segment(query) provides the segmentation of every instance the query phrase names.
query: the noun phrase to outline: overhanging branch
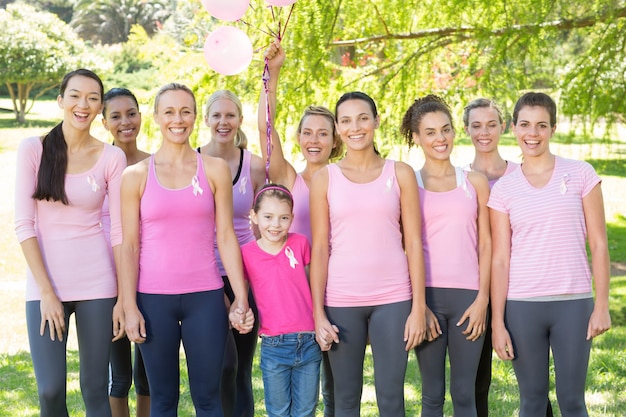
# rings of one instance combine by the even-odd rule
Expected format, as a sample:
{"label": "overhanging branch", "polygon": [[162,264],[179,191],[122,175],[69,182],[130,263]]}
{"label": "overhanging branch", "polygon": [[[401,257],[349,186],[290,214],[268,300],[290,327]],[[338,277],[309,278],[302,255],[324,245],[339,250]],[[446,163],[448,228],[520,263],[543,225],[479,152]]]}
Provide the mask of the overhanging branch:
{"label": "overhanging branch", "polygon": [[614,10],[610,12],[606,12],[580,18],[581,19],[565,19],[528,24],[521,24],[513,25],[501,28],[491,29],[470,26],[466,26],[426,29],[421,31],[406,33],[399,33],[395,34],[391,33],[347,40],[339,40],[331,42],[330,46],[340,47],[351,46],[367,43],[376,43],[388,40],[404,40],[434,37],[481,35],[501,36],[515,32],[526,32],[542,30],[563,30],[588,27],[613,19],[620,19],[626,17],[626,6]]}

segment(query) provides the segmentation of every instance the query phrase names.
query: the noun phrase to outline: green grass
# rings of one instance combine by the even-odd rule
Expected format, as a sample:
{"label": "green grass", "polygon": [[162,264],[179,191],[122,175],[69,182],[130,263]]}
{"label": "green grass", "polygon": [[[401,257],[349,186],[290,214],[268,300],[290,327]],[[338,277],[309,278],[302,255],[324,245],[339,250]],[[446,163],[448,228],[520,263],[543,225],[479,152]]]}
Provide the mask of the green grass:
{"label": "green grass", "polygon": [[[590,415],[600,417],[626,416],[626,354],[624,347],[626,332],[622,314],[619,325],[614,318],[614,329],[594,341],[589,367],[587,385],[587,399]],[[37,390],[29,354],[24,351],[14,354],[0,354],[0,404],[0,417],[38,416]],[[500,417],[517,415],[518,405],[517,385],[511,364],[500,360],[494,357],[493,368],[493,378],[490,397],[490,410],[492,415]],[[414,354],[411,352],[405,383],[405,392],[407,416],[418,415],[421,409],[420,402],[421,384]],[[70,350],[67,355],[68,365],[68,406],[72,416],[85,416],[78,384],[78,351]],[[373,378],[371,356],[367,354],[365,368],[365,383],[361,416],[373,417],[378,415],[373,388]],[[181,355],[181,400],[179,406],[179,416],[184,417],[195,415],[189,393],[184,355]],[[616,310],[626,311],[626,277],[613,279],[613,285],[612,312],[615,316]],[[262,381],[258,363],[255,363],[253,381],[256,404],[255,416],[265,416],[263,401]],[[453,411],[449,394],[447,394],[444,412],[444,416],[452,416]],[[555,415],[560,416],[556,402],[556,395],[552,379],[550,397],[555,409]],[[134,408],[134,394],[131,389],[130,405]],[[323,408],[320,402],[317,415],[321,417]]]}

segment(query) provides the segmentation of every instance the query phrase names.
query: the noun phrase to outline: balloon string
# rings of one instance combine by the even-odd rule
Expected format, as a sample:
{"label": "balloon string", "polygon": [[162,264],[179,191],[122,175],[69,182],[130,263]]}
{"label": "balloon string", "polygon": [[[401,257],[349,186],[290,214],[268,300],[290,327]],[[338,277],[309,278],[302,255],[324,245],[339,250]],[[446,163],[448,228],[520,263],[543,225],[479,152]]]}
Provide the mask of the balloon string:
{"label": "balloon string", "polygon": [[283,31],[281,35],[280,30],[279,28],[279,39],[281,39],[283,38],[287,28],[287,26],[289,22],[293,12],[295,5],[295,3],[293,3],[291,7],[285,23],[283,27]]}
{"label": "balloon string", "polygon": [[262,78],[264,86],[265,99],[266,103],[266,135],[267,157],[265,171],[266,169],[266,183],[269,183],[269,175],[270,161],[272,149],[272,117],[270,111],[270,107],[269,92],[268,83],[270,78],[269,65],[269,61],[266,56],[265,63]]}

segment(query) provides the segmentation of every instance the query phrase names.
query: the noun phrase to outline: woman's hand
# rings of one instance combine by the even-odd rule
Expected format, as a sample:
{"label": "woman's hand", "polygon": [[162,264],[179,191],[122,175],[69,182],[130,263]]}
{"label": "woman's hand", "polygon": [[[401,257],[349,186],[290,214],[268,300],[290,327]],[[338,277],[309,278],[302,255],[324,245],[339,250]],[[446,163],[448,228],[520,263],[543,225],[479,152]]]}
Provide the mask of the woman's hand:
{"label": "woman's hand", "polygon": [[428,330],[425,311],[422,311],[421,313],[412,309],[405,323],[404,340],[406,343],[405,350],[409,351],[426,340]]}
{"label": "woman's hand", "polygon": [[240,334],[246,334],[252,331],[254,324],[255,317],[253,312],[251,308],[245,303],[240,303],[236,298],[230,306],[229,317],[229,321],[232,327],[239,331]]}
{"label": "woman's hand", "polygon": [[461,332],[466,336],[466,340],[474,341],[478,340],[486,331],[487,315],[487,309],[488,301],[477,298],[466,310],[456,325],[460,326],[467,321],[468,323],[467,328]]}
{"label": "woman's hand", "polygon": [[45,332],[46,325],[49,325],[50,337],[52,341],[56,340],[61,341],[66,330],[65,318],[65,314],[63,305],[57,296],[53,291],[41,295],[40,308],[41,316],[40,335],[43,336]]}
{"label": "woman's hand", "polygon": [[426,323],[427,327],[426,340],[429,342],[433,341],[439,337],[442,333],[440,325],[436,316],[428,306],[426,308]]}
{"label": "woman's hand", "polygon": [[125,336],[125,317],[122,304],[118,299],[113,309],[112,319],[113,321],[113,337],[112,342],[119,340]]}
{"label": "woman's hand", "polygon": [[281,45],[279,40],[275,40],[268,48],[265,52],[264,56],[267,59],[268,67],[271,73],[281,68],[285,60],[285,52]]}
{"label": "woman's hand", "polygon": [[608,309],[602,308],[598,308],[597,304],[591,315],[588,326],[587,336],[587,340],[591,340],[591,339],[608,331],[611,327],[611,318]]}
{"label": "woman's hand", "polygon": [[499,325],[492,326],[492,343],[493,347],[497,354],[500,359],[505,360],[513,360],[515,356],[512,341],[509,333],[504,324]]}
{"label": "woman's hand", "polygon": [[129,309],[124,308],[125,324],[125,329],[129,340],[135,343],[144,343],[147,335],[145,325],[145,321],[143,316],[136,305]]}

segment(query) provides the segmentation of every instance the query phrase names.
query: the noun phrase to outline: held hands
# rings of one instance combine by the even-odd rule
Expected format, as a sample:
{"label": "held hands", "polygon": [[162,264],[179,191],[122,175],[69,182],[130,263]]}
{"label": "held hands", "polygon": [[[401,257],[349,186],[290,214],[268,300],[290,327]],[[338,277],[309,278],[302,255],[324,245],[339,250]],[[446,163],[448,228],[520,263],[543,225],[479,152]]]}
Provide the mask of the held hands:
{"label": "held hands", "polygon": [[238,330],[240,334],[246,334],[252,331],[255,319],[254,314],[252,310],[249,306],[241,304],[236,299],[230,306],[229,316],[229,322],[232,328]]}
{"label": "held hands", "polygon": [[316,322],[316,340],[320,347],[321,351],[328,351],[332,348],[332,343],[339,343],[339,339],[338,335],[339,331],[338,327],[336,325],[332,325],[328,319],[326,317]]}
{"label": "held hands", "polygon": [[59,299],[54,292],[51,292],[46,294],[42,294],[40,304],[41,319],[40,330],[40,335],[43,336],[45,332],[46,325],[49,326],[50,337],[53,342],[54,340],[63,341],[63,335],[66,331],[64,307]]}
{"label": "held hands", "polygon": [[125,317],[122,305],[118,299],[113,309],[112,319],[113,321],[113,336],[112,342],[119,340],[124,337],[125,333]]}
{"label": "held hands", "polygon": [[442,333],[440,325],[437,318],[433,312],[426,306],[426,323],[427,327],[426,334],[426,340],[429,342],[433,341],[439,337]]}

